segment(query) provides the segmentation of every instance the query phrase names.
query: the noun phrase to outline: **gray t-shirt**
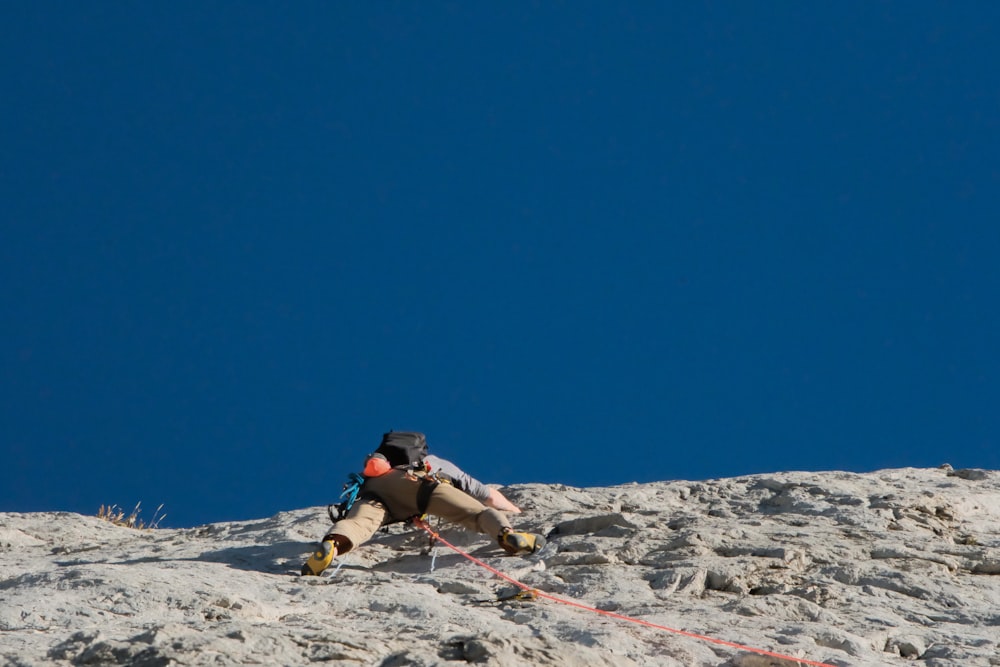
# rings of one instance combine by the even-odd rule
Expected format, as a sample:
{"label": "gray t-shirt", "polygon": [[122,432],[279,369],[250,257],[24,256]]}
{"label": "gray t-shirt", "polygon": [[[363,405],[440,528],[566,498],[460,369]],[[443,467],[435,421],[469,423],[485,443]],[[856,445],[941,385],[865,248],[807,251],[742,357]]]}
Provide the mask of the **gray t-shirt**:
{"label": "gray t-shirt", "polygon": [[484,503],[490,496],[490,488],[481,482],[466,473],[449,461],[433,455],[428,455],[424,460],[429,464],[431,473],[442,473],[450,478],[454,486]]}

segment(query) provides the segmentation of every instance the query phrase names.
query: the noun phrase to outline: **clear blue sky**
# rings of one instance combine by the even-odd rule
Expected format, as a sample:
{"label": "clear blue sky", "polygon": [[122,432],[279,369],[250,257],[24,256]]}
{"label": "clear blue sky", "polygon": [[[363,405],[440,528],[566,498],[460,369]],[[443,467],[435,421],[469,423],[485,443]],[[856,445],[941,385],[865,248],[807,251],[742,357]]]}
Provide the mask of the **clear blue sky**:
{"label": "clear blue sky", "polygon": [[511,2],[507,3],[11,2],[0,9],[0,202],[0,511],[70,510],[93,515],[101,503],[165,505],[167,527],[249,518],[330,502],[386,429],[423,430],[436,451],[488,483],[549,482],[580,486],[717,477],[782,470],[866,470],[905,466],[1000,467],[1000,8],[993,2],[732,3]]}

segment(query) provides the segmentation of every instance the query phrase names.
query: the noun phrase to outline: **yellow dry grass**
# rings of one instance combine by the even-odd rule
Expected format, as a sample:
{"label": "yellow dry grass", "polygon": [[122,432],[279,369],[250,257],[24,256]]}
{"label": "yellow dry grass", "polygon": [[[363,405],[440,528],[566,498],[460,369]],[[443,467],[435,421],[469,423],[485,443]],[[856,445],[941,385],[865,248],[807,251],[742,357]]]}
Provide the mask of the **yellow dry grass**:
{"label": "yellow dry grass", "polygon": [[116,505],[101,505],[97,515],[97,517],[118,526],[137,529],[154,529],[159,527],[159,523],[167,516],[159,514],[164,505],[162,504],[156,508],[152,518],[148,523],[138,517],[141,511],[141,500],[130,513],[126,514],[125,510]]}

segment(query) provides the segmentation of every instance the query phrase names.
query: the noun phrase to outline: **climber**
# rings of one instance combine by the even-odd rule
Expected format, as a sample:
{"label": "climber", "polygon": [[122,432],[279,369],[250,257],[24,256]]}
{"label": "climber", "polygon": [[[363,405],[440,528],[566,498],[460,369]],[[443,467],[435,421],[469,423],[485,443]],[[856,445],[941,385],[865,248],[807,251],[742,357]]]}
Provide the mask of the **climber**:
{"label": "climber", "polygon": [[346,509],[346,517],[337,521],[302,568],[302,575],[320,575],[336,556],[345,554],[369,540],[382,525],[406,520],[426,514],[439,517],[480,533],[496,537],[499,546],[512,555],[526,555],[538,551],[546,543],[542,536],[513,530],[504,512],[521,513],[519,509],[498,491],[486,486],[447,460],[428,454],[425,436],[421,433],[391,432],[384,435],[379,448],[366,459],[357,501]]}

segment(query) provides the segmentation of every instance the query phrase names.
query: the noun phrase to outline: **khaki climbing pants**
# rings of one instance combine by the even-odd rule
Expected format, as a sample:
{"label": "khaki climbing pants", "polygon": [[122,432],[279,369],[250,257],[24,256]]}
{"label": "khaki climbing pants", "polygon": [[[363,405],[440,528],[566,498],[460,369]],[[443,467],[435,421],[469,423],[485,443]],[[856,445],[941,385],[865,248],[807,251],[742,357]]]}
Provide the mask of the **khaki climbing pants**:
{"label": "khaki climbing pants", "polygon": [[[384,475],[366,480],[361,498],[354,505],[345,519],[337,522],[328,533],[337,539],[338,553],[343,554],[369,540],[382,525],[392,520],[404,520],[419,514],[418,493],[424,480],[412,477],[399,470],[392,470]],[[430,496],[425,513],[460,525],[467,529],[496,538],[503,529],[510,527],[509,521],[500,511],[487,507],[471,496],[447,483],[441,483],[436,486]],[[364,496],[370,493],[378,499]]]}

